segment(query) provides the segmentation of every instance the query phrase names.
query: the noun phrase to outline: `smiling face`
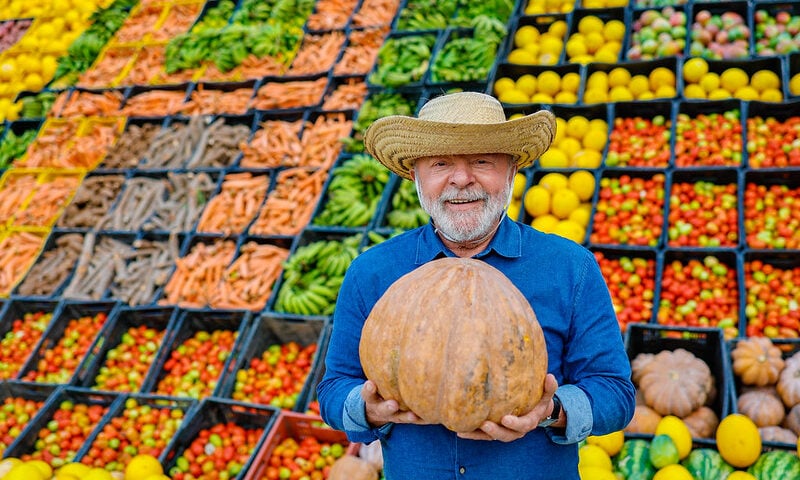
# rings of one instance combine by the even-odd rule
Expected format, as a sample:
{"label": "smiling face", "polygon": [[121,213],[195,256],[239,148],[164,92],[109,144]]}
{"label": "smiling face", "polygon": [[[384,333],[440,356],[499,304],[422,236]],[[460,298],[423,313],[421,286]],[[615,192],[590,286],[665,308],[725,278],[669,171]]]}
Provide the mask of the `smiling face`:
{"label": "smiling face", "polygon": [[448,239],[454,242],[467,242],[487,237],[497,225],[511,198],[513,179],[516,169],[511,154],[476,154],[474,155],[461,155],[426,157],[417,160],[411,173],[416,186],[421,205],[431,217],[438,230]]}

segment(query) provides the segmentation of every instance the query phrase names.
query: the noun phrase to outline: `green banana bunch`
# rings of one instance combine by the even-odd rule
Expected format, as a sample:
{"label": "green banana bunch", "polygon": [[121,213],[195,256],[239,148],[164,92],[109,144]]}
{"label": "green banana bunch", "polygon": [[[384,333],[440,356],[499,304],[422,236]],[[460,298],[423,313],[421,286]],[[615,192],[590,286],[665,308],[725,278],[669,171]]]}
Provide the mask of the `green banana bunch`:
{"label": "green banana bunch", "polygon": [[489,16],[497,19],[505,24],[508,21],[515,6],[515,0],[485,0],[481,1],[467,0],[459,0],[459,5],[455,17],[451,22],[452,25],[459,26],[468,27],[474,18],[483,15]]}
{"label": "green banana bunch", "polygon": [[327,200],[322,210],[313,221],[314,225],[324,226],[363,227],[374,217],[384,189],[390,178],[390,174],[388,170],[369,155],[361,154],[352,157],[333,170],[331,180],[328,186]]}
{"label": "green banana bunch", "polygon": [[199,33],[205,30],[216,29],[224,27],[228,22],[235,9],[236,3],[232,0],[221,0],[218,4],[208,9],[199,22],[194,25],[190,32],[194,34]]}
{"label": "green banana bunch", "polygon": [[378,91],[368,96],[362,105],[356,118],[353,123],[354,134],[343,140],[345,151],[352,153],[360,153],[364,151],[363,140],[364,131],[376,120],[385,116],[396,114],[410,116],[414,114],[419,99],[410,95],[397,92],[385,91]]}
{"label": "green banana bunch", "polygon": [[392,209],[386,214],[386,224],[390,227],[404,231],[419,227],[429,222],[429,215],[420,206],[414,183],[409,181],[401,181],[391,200]]}
{"label": "green banana bunch", "polygon": [[399,31],[405,31],[435,29],[443,29],[447,27],[450,19],[454,14],[456,7],[456,0],[445,0],[441,1],[431,0],[413,0],[408,2],[401,12],[398,20],[396,29]]}
{"label": "green banana bunch", "polygon": [[346,271],[352,261],[358,254],[363,235],[358,234],[339,240],[319,240],[300,247],[284,262],[283,282],[277,295],[274,310],[279,312],[302,315],[332,315],[339,289]]}
{"label": "green banana bunch", "polygon": [[420,81],[427,70],[435,41],[437,36],[430,34],[420,34],[404,36],[390,37],[381,47],[377,56],[377,68],[369,76],[370,83],[387,87],[397,87],[411,83]]}

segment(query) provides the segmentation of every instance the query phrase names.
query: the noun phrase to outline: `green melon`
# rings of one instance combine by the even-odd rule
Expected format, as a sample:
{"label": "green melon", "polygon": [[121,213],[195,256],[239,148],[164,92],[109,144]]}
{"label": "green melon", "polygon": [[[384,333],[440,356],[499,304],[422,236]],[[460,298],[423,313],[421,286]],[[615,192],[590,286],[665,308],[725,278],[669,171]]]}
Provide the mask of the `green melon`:
{"label": "green melon", "polygon": [[655,474],[655,470],[652,465],[649,458],[650,442],[643,439],[628,439],[624,443],[620,451],[615,458],[615,464],[616,470],[620,472],[626,480],[651,480]]}
{"label": "green melon", "polygon": [[717,450],[710,448],[697,448],[692,450],[686,458],[682,462],[683,466],[687,468],[696,480],[725,480],[734,468],[724,460]]}
{"label": "green melon", "polygon": [[659,469],[665,466],[679,463],[680,458],[678,449],[675,443],[669,435],[665,434],[660,434],[654,436],[650,444],[649,457],[651,462],[656,469]]}
{"label": "green melon", "polygon": [[774,450],[761,454],[754,464],[749,467],[747,471],[759,480],[777,480],[800,479],[800,458],[791,451],[783,450]]}

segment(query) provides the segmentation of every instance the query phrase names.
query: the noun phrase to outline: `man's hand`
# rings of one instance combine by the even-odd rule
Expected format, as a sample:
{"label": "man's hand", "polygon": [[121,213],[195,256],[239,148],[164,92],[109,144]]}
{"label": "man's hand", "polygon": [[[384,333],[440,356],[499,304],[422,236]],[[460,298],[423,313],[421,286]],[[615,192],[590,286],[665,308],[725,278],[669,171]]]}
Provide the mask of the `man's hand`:
{"label": "man's hand", "polygon": [[377,393],[377,388],[373,381],[367,380],[364,384],[361,391],[361,395],[366,405],[365,409],[367,421],[374,427],[380,427],[387,423],[400,423],[427,424],[413,412],[400,410],[398,402],[392,399],[386,400]]}
{"label": "man's hand", "polygon": [[[459,433],[458,437],[475,440],[496,440],[510,442],[521,438],[530,431],[536,428],[539,423],[550,415],[553,409],[553,398],[558,386],[556,379],[552,374],[547,374],[544,385],[543,396],[530,412],[522,416],[507,415],[502,418],[500,424],[489,421],[484,422],[479,429],[471,432]],[[563,421],[556,425],[563,427]]]}

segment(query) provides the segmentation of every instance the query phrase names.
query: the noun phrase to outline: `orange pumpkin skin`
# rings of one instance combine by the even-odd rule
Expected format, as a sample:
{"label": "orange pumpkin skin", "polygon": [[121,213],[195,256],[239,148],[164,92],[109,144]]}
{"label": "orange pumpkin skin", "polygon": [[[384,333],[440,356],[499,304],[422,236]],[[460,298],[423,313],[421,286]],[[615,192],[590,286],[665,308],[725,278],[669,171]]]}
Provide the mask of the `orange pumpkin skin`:
{"label": "orange pumpkin skin", "polygon": [[386,399],[395,399],[403,410],[410,410],[426,422],[440,424],[455,432],[475,431],[486,419],[497,423],[505,414],[520,415],[528,413],[542,397],[547,367],[547,354],[543,332],[528,301],[503,273],[486,263],[475,259],[448,257],[429,262],[395,281],[375,304],[364,325],[359,348],[360,357],[365,376],[376,384],[379,392]]}

